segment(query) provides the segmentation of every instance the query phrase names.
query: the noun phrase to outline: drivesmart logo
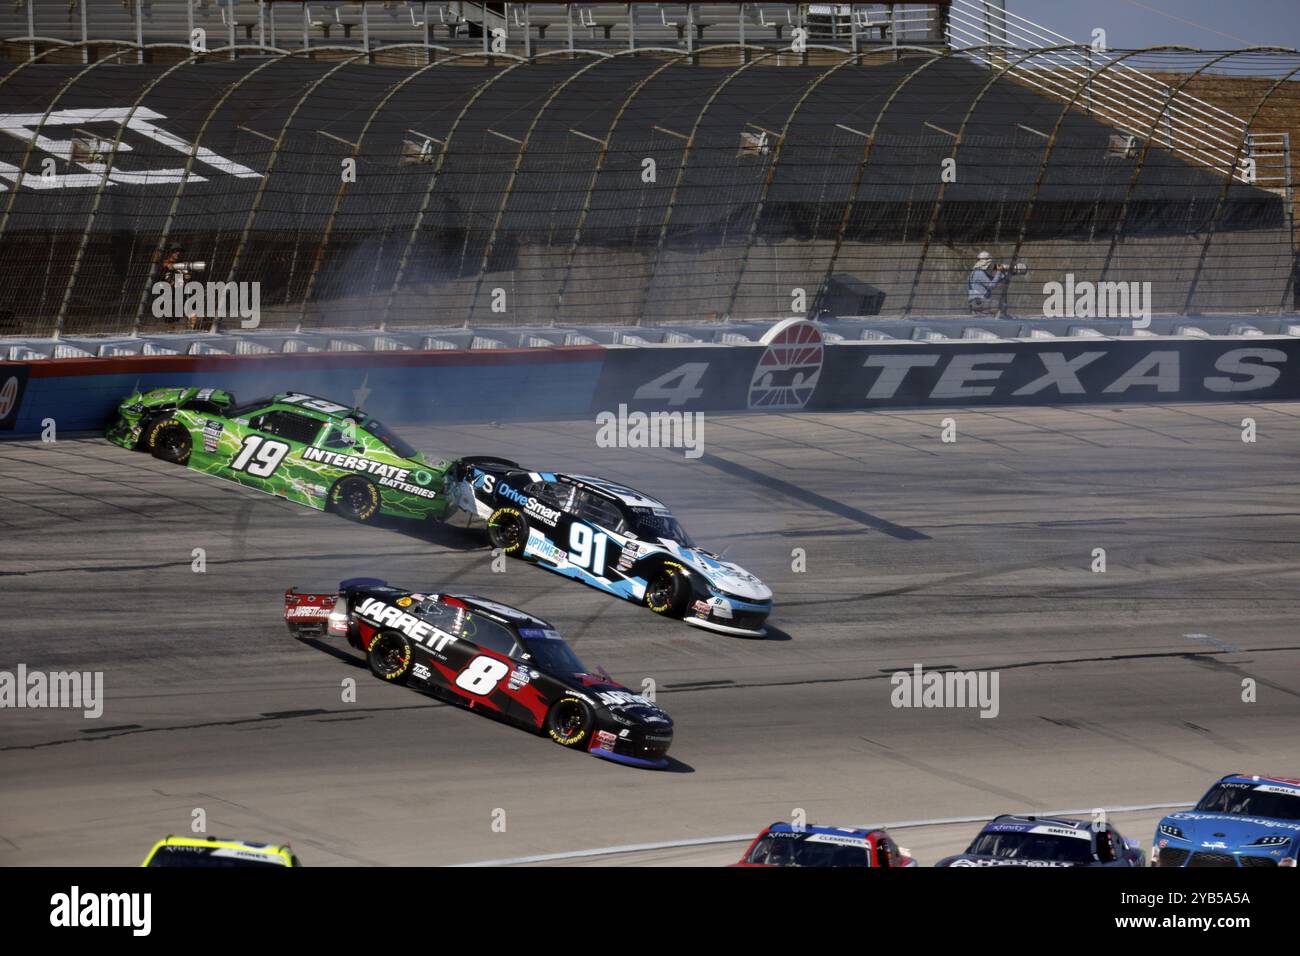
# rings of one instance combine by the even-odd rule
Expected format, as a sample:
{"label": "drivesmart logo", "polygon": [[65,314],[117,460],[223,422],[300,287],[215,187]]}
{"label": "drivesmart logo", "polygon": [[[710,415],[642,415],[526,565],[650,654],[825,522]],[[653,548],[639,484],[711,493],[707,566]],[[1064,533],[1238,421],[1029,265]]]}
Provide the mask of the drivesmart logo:
{"label": "drivesmart logo", "polygon": [[556,522],[562,513],[558,510],[545,506],[534,497],[527,496],[517,491],[509,485],[500,482],[497,486],[498,493],[503,497],[522,506],[531,514],[536,515],[551,523]]}
{"label": "drivesmart logo", "polygon": [[151,931],[151,893],[82,893],[77,885],[73,885],[68,893],[56,893],[51,898],[50,925],[57,928],[71,928],[130,927],[134,936],[148,936]]}

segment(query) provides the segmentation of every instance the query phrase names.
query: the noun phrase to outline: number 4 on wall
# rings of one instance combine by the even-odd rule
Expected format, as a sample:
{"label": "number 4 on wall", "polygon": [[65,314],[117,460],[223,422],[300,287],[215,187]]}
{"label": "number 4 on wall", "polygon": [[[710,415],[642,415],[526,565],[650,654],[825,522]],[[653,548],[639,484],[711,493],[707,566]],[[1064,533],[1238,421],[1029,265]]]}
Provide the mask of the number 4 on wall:
{"label": "number 4 on wall", "polygon": [[640,386],[632,397],[637,400],[660,400],[671,406],[682,406],[688,401],[702,397],[705,391],[700,387],[700,383],[708,368],[708,362],[693,362],[683,364],[660,376]]}

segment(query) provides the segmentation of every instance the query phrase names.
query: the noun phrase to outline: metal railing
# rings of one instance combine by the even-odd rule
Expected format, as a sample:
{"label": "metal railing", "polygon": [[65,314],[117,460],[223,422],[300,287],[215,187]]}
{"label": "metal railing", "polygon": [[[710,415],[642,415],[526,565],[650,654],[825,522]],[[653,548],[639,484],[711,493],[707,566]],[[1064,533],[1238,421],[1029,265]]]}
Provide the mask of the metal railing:
{"label": "metal railing", "polygon": [[1290,205],[1293,199],[1289,134],[1285,132],[1250,133],[1247,140],[1247,158],[1254,161],[1254,177],[1255,185],[1282,195]]}
{"label": "metal railing", "polygon": [[[1071,101],[1083,84],[1087,89],[1079,104],[1093,115],[1120,130],[1157,144],[1170,152],[1220,172],[1231,170],[1234,178],[1244,182],[1250,180],[1240,161],[1248,132],[1245,120],[1205,101],[1168,86],[1121,62],[1101,71],[1113,59],[1106,50],[1082,45],[1074,49],[1056,49],[1011,68],[1006,75],[1059,100]],[[1020,50],[1074,46],[1074,40],[982,0],[953,0],[948,19],[949,44],[958,50],[993,43]],[[986,49],[969,54],[971,58],[994,68],[1002,68],[1007,58]]]}

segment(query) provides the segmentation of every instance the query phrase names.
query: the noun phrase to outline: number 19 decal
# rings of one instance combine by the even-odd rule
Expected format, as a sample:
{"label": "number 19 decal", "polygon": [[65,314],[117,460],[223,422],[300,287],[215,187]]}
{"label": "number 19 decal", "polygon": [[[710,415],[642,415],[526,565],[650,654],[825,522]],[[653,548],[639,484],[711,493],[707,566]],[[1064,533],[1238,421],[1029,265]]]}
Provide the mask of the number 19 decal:
{"label": "number 19 decal", "polygon": [[244,439],[241,451],[231,462],[230,467],[237,471],[245,471],[254,477],[269,478],[290,450],[289,446],[282,442],[266,439],[259,435],[249,435]]}
{"label": "number 19 decal", "polygon": [[474,695],[483,696],[490,694],[500,680],[509,672],[510,668],[505,662],[485,655],[479,655],[471,660],[456,678],[454,685]]}

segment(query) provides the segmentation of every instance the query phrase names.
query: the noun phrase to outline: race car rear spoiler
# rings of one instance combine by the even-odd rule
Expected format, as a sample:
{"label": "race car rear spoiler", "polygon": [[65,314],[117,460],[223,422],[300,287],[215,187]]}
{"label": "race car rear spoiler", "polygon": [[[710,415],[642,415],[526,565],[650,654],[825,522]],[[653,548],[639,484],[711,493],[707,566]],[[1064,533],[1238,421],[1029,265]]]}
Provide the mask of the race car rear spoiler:
{"label": "race car rear spoiler", "polygon": [[291,634],[297,638],[316,637],[324,637],[327,632],[330,617],[338,597],[337,592],[325,594],[317,593],[299,593],[295,587],[291,587],[284,593],[284,618]]}

